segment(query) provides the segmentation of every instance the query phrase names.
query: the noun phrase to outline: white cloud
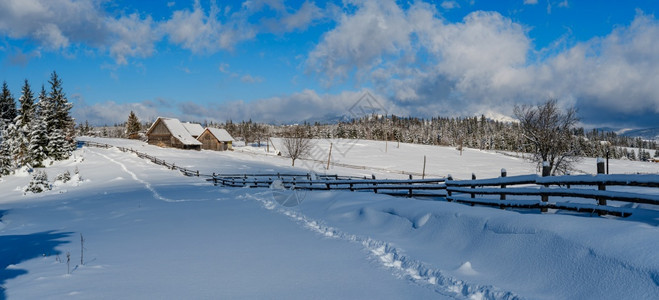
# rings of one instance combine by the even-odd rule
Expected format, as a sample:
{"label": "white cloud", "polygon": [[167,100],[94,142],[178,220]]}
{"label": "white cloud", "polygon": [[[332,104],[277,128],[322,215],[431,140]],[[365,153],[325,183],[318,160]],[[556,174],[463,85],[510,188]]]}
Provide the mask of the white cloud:
{"label": "white cloud", "polygon": [[[319,94],[313,90],[303,90],[303,91],[279,97],[268,98],[249,102],[235,101],[221,104],[204,106],[190,102],[180,104],[181,118],[189,120],[211,120],[222,122],[229,120],[239,121],[251,119],[255,121],[278,123],[287,123],[318,120],[340,116],[350,117],[354,115],[350,109],[370,90],[352,91],[345,91],[338,94]],[[389,113],[405,113],[385,99],[371,92],[380,106]]]}
{"label": "white cloud", "polygon": [[222,50],[231,49],[239,41],[253,38],[256,33],[247,26],[242,26],[239,20],[229,24],[223,24],[219,18],[219,14],[220,10],[214,2],[212,2],[208,14],[197,0],[192,10],[183,10],[175,11],[170,19],[161,25],[160,29],[168,35],[169,41],[195,53],[212,53]]}
{"label": "white cloud", "polygon": [[254,77],[248,74],[241,77],[241,81],[244,83],[259,83],[264,81],[264,79],[263,78],[258,76]]}
{"label": "white cloud", "polygon": [[[323,76],[330,82],[351,77],[363,82],[373,83],[380,94],[390,97],[398,106],[414,115],[426,116],[443,115],[511,115],[514,104],[537,103],[551,97],[558,98],[562,105],[576,105],[587,120],[597,114],[622,122],[636,114],[648,120],[659,112],[659,90],[655,87],[659,79],[659,51],[659,25],[654,17],[640,13],[630,25],[618,27],[608,36],[573,45],[560,44],[562,48],[545,50],[546,55],[532,60],[528,57],[536,57],[527,28],[495,12],[473,12],[457,23],[449,23],[437,13],[435,7],[426,3],[415,3],[405,10],[393,3],[364,2],[357,5],[355,10],[344,12],[335,28],[325,34],[316,47],[308,55],[307,64],[308,70]],[[388,21],[382,27],[377,21],[385,16]]]}
{"label": "white cloud", "polygon": [[109,18],[106,23],[109,31],[112,32],[112,40],[109,52],[118,64],[127,64],[127,57],[150,57],[154,52],[154,44],[160,39],[160,35],[153,30],[154,25],[150,15],[143,20],[136,14],[132,14],[128,16],[123,16],[119,19]]}
{"label": "white cloud", "polygon": [[222,73],[229,73],[229,66],[230,68],[229,64],[225,63],[221,63],[219,67],[218,66],[218,70]]}
{"label": "white cloud", "polygon": [[522,2],[526,5],[534,5],[538,3],[538,0],[525,0]]}
{"label": "white cloud", "polygon": [[47,49],[64,51],[72,45],[87,45],[108,53],[120,64],[125,64],[128,57],[144,57],[153,54],[153,43],[160,38],[153,31],[153,22],[150,17],[140,18],[138,14],[132,14],[127,16],[111,17],[101,8],[101,2],[93,0],[7,0],[0,2],[0,33],[6,33],[10,38],[20,39],[27,38],[35,40],[43,47]]}
{"label": "white cloud", "polygon": [[86,121],[95,126],[108,125],[125,122],[132,110],[142,122],[155,120],[159,116],[171,115],[173,113],[164,110],[165,106],[163,100],[155,101],[146,101],[135,103],[117,103],[113,101],[108,101],[91,105],[87,105],[82,99],[75,102],[72,112],[73,116],[78,123],[83,123]]}
{"label": "white cloud", "polygon": [[284,32],[290,32],[296,30],[305,30],[314,21],[322,17],[323,13],[321,9],[317,6],[313,2],[305,1],[302,5],[297,11],[292,14],[288,14],[282,17],[280,23],[282,24]]}
{"label": "white cloud", "polygon": [[411,30],[404,11],[393,1],[366,1],[357,4],[357,9],[353,15],[342,14],[335,29],[325,33],[316,48],[310,53],[306,63],[309,70],[327,75],[329,82],[346,79],[353,70],[361,70],[373,68],[382,62],[382,55],[398,55],[402,51],[410,47],[410,34]]}
{"label": "white cloud", "polygon": [[444,1],[441,3],[441,7],[446,10],[450,10],[453,9],[458,8],[461,6],[455,1]]}
{"label": "white cloud", "polygon": [[31,38],[38,41],[46,48],[57,49],[68,46],[71,42],[76,43],[83,42],[97,45],[102,44],[108,35],[103,30],[103,17],[95,1],[89,0],[74,1],[70,0],[6,0],[0,2],[0,32],[4,33],[13,38]]}

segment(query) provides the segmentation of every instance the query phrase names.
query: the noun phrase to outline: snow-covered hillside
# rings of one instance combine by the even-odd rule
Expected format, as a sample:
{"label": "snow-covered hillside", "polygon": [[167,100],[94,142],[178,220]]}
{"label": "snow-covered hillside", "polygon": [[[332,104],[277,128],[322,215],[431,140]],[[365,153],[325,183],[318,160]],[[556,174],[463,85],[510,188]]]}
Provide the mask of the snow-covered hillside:
{"label": "snow-covered hillside", "polygon": [[[80,178],[66,183],[55,182],[53,190],[38,194],[22,194],[30,178],[25,172],[0,179],[0,298],[17,299],[182,299],[250,298],[263,299],[430,299],[439,298],[652,299],[659,293],[659,212],[649,211],[624,219],[562,213],[542,214],[530,211],[513,211],[436,201],[427,201],[356,192],[289,192],[303,201],[301,205],[289,208],[278,205],[270,189],[219,188],[197,177],[189,177],[116,149],[84,148],[77,150],[74,157],[45,169],[51,181],[59,174],[78,168]],[[506,168],[509,175],[531,174],[536,168],[518,157],[468,149],[461,155],[456,149],[426,146],[365,141],[349,141],[353,147],[341,149],[335,140],[332,161],[353,167],[334,166],[325,171],[320,164],[296,163],[299,167],[313,167],[319,172],[397,178],[407,177],[402,172],[421,173],[424,154],[427,158],[426,174],[469,178],[474,171],[480,178],[497,177],[501,168]],[[164,149],[129,140],[94,139],[101,142],[131,147],[201,173],[249,173],[290,171],[290,160],[265,153],[263,148],[240,148],[233,152],[191,151]],[[612,173],[658,173],[658,164],[611,160]],[[595,171],[595,161],[585,160],[576,167],[591,174]],[[318,153],[329,150],[329,141],[319,141]],[[84,264],[81,264],[81,233],[84,238]],[[66,253],[70,253],[70,273],[67,269]]]}

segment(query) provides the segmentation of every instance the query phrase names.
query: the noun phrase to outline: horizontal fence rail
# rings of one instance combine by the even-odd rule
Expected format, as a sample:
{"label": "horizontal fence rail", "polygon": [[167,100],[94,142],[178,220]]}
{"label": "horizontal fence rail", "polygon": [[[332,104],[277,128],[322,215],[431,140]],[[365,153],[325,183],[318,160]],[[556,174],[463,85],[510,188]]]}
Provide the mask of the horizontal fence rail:
{"label": "horizontal fence rail", "polygon": [[[659,175],[653,174],[576,175],[550,176],[527,175],[507,177],[503,170],[500,178],[476,179],[472,174],[472,180],[454,180],[450,178],[446,182],[447,200],[462,203],[504,207],[527,208],[539,208],[543,211],[550,209],[560,209],[601,214],[608,214],[625,217],[631,215],[632,209],[607,205],[607,200],[641,204],[659,205],[659,193],[655,188],[659,187]],[[549,202],[549,197],[558,198],[570,198],[593,199],[596,203]],[[607,186],[635,187],[634,191],[615,191],[607,190]],[[508,196],[522,196],[522,199],[509,200]],[[498,195],[500,199],[487,198],[492,195]]]}
{"label": "horizontal fence rail", "polygon": [[[446,178],[413,179],[411,174],[408,179],[376,179],[374,174],[371,178],[365,177],[304,173],[228,174],[202,174],[197,170],[188,169],[147,154],[126,147],[115,147],[121,151],[134,153],[139,157],[180,172],[187,176],[206,177],[206,180],[218,186],[260,188],[268,188],[276,184],[281,187],[289,189],[315,191],[338,190],[360,192],[369,192],[408,197],[428,197],[472,205],[483,205],[504,208],[516,208],[539,209],[544,212],[551,209],[614,215],[624,217],[631,215],[633,208],[607,205],[607,200],[630,203],[659,205],[659,174],[570,175],[556,176],[521,175],[507,177],[504,169],[499,178],[477,179],[472,175],[472,180],[454,180],[450,175]],[[571,198],[595,200],[595,203],[584,203],[549,201],[551,196],[553,200],[565,198]],[[108,148],[115,146],[107,144],[85,141],[78,141],[78,147],[85,146]],[[625,187],[634,187],[634,191],[616,191],[606,190],[610,186]],[[491,196],[499,196],[497,200]]]}

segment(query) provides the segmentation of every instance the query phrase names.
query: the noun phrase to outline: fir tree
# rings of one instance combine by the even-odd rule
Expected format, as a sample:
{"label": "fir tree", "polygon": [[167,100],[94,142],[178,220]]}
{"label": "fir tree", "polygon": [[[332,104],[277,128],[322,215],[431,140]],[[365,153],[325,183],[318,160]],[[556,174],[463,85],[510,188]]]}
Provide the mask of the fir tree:
{"label": "fir tree", "polygon": [[32,176],[32,178],[28,185],[25,189],[25,193],[29,192],[34,193],[40,193],[51,189],[46,172],[44,171],[35,171]]}
{"label": "fir tree", "polygon": [[6,80],[2,86],[2,90],[0,94],[0,117],[4,122],[7,127],[9,123],[12,123],[17,115],[16,106],[15,100],[11,94],[7,85]]}
{"label": "fir tree", "polygon": [[28,127],[34,114],[34,95],[29,84],[28,80],[26,79],[23,86],[22,90],[22,94],[19,99],[20,105],[21,105],[17,115],[20,119],[21,124]]}
{"label": "fir tree", "polygon": [[34,114],[34,96],[31,90],[29,83],[26,78],[22,90],[22,94],[19,100],[21,105],[15,120],[15,132],[12,132],[13,154],[14,158],[19,166],[21,165],[32,164],[32,158],[29,151],[30,145],[30,139],[32,128],[32,121]]}
{"label": "fir tree", "polygon": [[[10,150],[12,162],[14,167],[19,167],[29,163],[27,153],[28,146],[28,142],[27,138],[23,133],[20,127],[13,123],[10,123],[6,130],[7,134],[5,138],[4,144],[7,144]],[[19,116],[15,120],[19,121]]]}
{"label": "fir tree", "polygon": [[73,120],[69,114],[72,106],[68,101],[63,91],[62,82],[55,71],[53,72],[49,81],[51,88],[47,103],[43,108],[45,113],[47,113],[46,120],[49,142],[47,151],[54,159],[59,160],[68,158],[69,154],[75,147],[74,136],[75,138],[75,132]]}
{"label": "fir tree", "polygon": [[48,148],[48,139],[47,124],[43,112],[44,111],[42,107],[48,99],[43,85],[41,91],[38,97],[39,100],[34,107],[34,113],[32,121],[32,130],[30,134],[30,140],[29,151],[34,167],[43,167],[43,162],[48,156],[47,150]]}
{"label": "fir tree", "polygon": [[52,133],[48,137],[48,142],[47,147],[49,156],[55,160],[62,160],[68,158],[69,155],[67,147],[67,143],[63,132],[60,128],[55,128]]}
{"label": "fir tree", "polygon": [[34,121],[33,125],[33,129],[30,136],[29,155],[32,161],[33,166],[38,167],[44,167],[43,163],[48,156],[46,151],[48,144],[48,138],[46,130],[46,123],[40,118]]}
{"label": "fir tree", "polygon": [[139,138],[138,134],[140,130],[140,123],[137,117],[133,111],[131,111],[128,118],[126,125],[126,131],[125,129],[126,136],[130,139],[135,139]]}
{"label": "fir tree", "polygon": [[11,154],[11,150],[9,142],[6,139],[7,135],[7,131],[1,127],[5,127],[4,121],[0,119],[0,176],[4,175],[8,175],[14,170],[14,166],[13,161]]}

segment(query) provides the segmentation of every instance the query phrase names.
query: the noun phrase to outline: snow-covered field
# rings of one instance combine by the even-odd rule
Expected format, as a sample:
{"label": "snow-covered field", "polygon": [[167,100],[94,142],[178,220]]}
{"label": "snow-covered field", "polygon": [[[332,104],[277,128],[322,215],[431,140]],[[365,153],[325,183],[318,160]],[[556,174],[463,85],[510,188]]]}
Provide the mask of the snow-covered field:
{"label": "snow-covered field", "polygon": [[[116,149],[85,148],[77,150],[74,157],[45,169],[51,181],[59,174],[78,168],[80,179],[64,183],[56,182],[51,192],[24,195],[22,189],[30,179],[25,171],[0,179],[0,299],[236,299],[413,299],[462,298],[509,299],[514,297],[540,299],[657,299],[659,292],[659,213],[651,211],[624,219],[557,213],[545,214],[394,197],[360,192],[297,192],[303,204],[291,208],[278,205],[270,189],[220,188],[196,177],[189,177]],[[492,152],[467,149],[461,154],[452,148],[378,142],[334,140],[332,161],[353,167],[333,166],[327,171],[319,164],[296,162],[298,173],[314,166],[317,173],[404,178],[403,172],[421,173],[424,154],[427,159],[426,173],[436,177],[451,174],[457,178],[470,178],[472,171],[480,178],[497,177],[501,168],[507,168],[508,176],[535,173],[535,167],[522,159]],[[249,173],[290,171],[290,160],[265,153],[264,148],[243,147],[231,152],[191,151],[158,148],[136,141],[87,138],[95,141],[130,147],[202,173]],[[659,173],[659,164],[611,160],[611,173]],[[587,173],[595,172],[595,159],[584,159],[576,168]],[[330,141],[318,141],[317,158],[326,157]],[[84,264],[81,264],[81,233],[84,238]],[[70,253],[70,273],[67,269],[66,253]]]}

